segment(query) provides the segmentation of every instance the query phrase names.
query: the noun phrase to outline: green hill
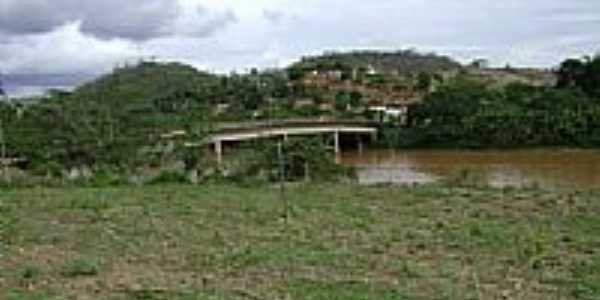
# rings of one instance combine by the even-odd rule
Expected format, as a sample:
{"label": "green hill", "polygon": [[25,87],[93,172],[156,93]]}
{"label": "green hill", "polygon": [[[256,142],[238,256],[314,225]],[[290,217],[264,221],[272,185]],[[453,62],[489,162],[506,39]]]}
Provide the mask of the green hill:
{"label": "green hill", "polygon": [[423,72],[431,73],[454,70],[461,68],[460,64],[448,57],[431,53],[425,54],[410,50],[402,50],[393,52],[371,51],[332,52],[317,56],[312,56],[304,57],[300,62],[293,64],[290,68],[325,70],[340,69],[363,69],[372,68],[381,73],[395,73],[401,75],[417,74]]}
{"label": "green hill", "polygon": [[9,154],[21,157],[27,157],[37,162],[55,161],[64,165],[121,164],[128,160],[138,159],[140,146],[155,145],[160,135],[171,130],[191,127],[196,117],[200,123],[214,86],[220,83],[217,76],[200,72],[191,67],[175,63],[140,63],[139,65],[121,68],[77,88],[72,92],[57,92],[35,105],[28,106],[20,118],[8,123],[6,132],[12,133],[6,136]]}
{"label": "green hill", "polygon": [[210,74],[201,72],[192,67],[178,63],[162,63],[144,62],[134,66],[115,69],[111,74],[105,75],[74,90],[72,97],[80,99],[96,100],[101,102],[110,101],[118,101],[121,106],[133,109],[149,108],[158,100],[170,98],[175,101],[175,98],[199,98],[208,94],[211,87],[218,83],[218,77]]}

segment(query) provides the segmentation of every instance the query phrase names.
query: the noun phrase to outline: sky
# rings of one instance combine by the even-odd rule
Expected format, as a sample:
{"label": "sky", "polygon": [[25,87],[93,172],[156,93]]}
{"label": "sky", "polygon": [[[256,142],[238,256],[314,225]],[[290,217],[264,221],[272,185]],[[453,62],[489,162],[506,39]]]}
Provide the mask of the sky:
{"label": "sky", "polygon": [[392,50],[407,49],[448,55],[462,62],[482,58],[497,66],[554,67],[566,58],[594,54],[600,50],[600,0],[594,0],[383,0],[369,1],[347,0],[89,0],[0,0],[0,69],[6,90],[13,96],[36,94],[48,88],[68,88],[107,72],[117,66],[145,59],[183,62],[204,70],[216,72],[244,71],[253,67],[264,68],[283,67],[304,55],[312,55],[334,50],[371,49]]}

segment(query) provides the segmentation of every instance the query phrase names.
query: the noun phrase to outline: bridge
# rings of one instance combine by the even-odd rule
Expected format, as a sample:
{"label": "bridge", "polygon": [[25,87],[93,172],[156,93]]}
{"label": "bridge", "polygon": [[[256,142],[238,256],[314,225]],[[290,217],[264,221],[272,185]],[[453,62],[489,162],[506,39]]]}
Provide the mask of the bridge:
{"label": "bridge", "polygon": [[204,143],[213,145],[217,158],[218,162],[222,162],[224,143],[230,143],[241,142],[259,139],[266,139],[273,138],[285,140],[293,136],[307,136],[328,135],[333,137],[333,148],[336,154],[341,151],[340,138],[341,135],[355,135],[359,150],[362,150],[363,146],[362,136],[368,136],[373,140],[376,138],[378,127],[376,123],[368,121],[345,121],[323,120],[278,120],[276,121],[237,123],[223,124],[219,125],[207,139]]}

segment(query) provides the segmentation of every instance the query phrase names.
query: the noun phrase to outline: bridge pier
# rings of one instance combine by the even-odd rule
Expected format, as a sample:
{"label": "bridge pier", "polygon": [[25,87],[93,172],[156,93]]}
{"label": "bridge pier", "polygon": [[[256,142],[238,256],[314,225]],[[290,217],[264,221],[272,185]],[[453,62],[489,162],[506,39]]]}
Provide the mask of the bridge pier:
{"label": "bridge pier", "polygon": [[364,146],[363,141],[361,135],[358,135],[356,136],[357,140],[358,150],[361,155],[364,151]]}
{"label": "bridge pier", "polygon": [[215,153],[217,157],[217,161],[219,165],[222,163],[223,159],[223,148],[222,141],[220,140],[216,140],[214,143],[214,147]]}
{"label": "bridge pier", "polygon": [[335,154],[339,154],[341,152],[340,143],[340,136],[339,131],[335,131],[334,134],[334,148]]}

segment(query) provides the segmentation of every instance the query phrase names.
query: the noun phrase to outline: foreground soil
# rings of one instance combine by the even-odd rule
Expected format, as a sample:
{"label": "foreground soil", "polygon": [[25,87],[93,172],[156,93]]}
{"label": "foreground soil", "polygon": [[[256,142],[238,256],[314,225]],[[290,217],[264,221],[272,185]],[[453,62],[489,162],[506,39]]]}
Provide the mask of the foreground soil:
{"label": "foreground soil", "polygon": [[360,187],[348,185],[312,185],[287,188],[284,194],[271,187],[246,188],[217,185],[199,187],[167,185],[163,186],[92,189],[37,189],[0,191],[2,238],[0,281],[0,299],[178,299],[364,299],[600,299],[600,192],[550,192],[538,190],[500,190],[433,186],[415,187]]}

